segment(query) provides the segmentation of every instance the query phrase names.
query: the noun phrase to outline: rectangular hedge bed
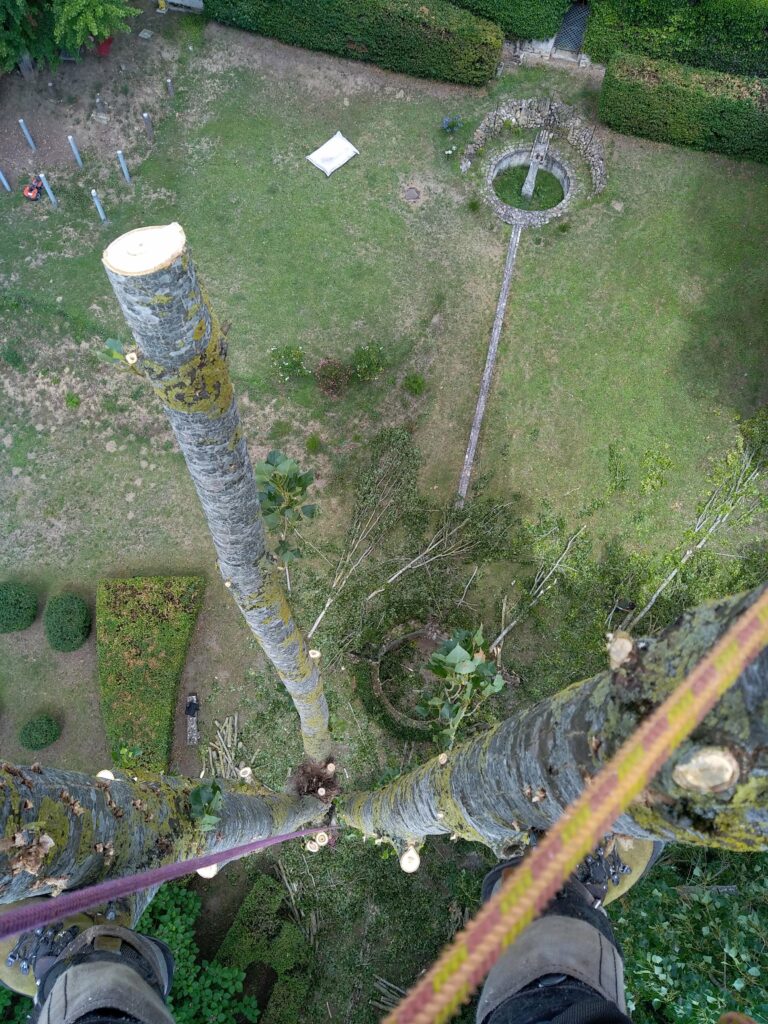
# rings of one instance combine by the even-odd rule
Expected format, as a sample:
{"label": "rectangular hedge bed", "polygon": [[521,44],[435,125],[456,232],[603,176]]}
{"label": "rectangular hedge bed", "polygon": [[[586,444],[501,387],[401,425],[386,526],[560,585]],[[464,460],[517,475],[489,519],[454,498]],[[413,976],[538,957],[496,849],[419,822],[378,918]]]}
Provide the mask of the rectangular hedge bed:
{"label": "rectangular hedge bed", "polygon": [[206,15],[215,20],[298,46],[329,52],[343,57],[373,62],[389,70],[467,84],[482,85],[494,76],[502,52],[503,34],[498,26],[442,0],[432,0],[427,4],[419,0],[256,0],[205,0]]}
{"label": "rectangular hedge bed", "polygon": [[114,759],[118,760],[123,747],[134,753],[132,762],[150,771],[163,772],[169,769],[178,688],[192,634],[201,605],[205,582],[202,576],[184,577],[143,577],[103,580],[98,585],[96,607],[96,631],[100,693],[105,728]]}
{"label": "rectangular hedge bed", "polygon": [[768,80],[736,76],[633,55],[619,55],[607,68],[599,103],[599,114],[604,123],[618,131],[676,145],[718,152],[737,158],[768,162]]}

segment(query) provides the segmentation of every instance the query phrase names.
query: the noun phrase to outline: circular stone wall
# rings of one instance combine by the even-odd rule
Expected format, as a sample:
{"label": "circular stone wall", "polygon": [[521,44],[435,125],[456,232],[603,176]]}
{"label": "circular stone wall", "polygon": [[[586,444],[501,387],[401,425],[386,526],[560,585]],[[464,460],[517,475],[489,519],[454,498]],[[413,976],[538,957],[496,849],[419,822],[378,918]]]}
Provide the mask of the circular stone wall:
{"label": "circular stone wall", "polygon": [[554,207],[541,210],[526,210],[508,205],[499,198],[494,188],[494,181],[498,175],[510,168],[530,164],[531,156],[531,146],[514,148],[494,157],[489,164],[486,175],[485,199],[500,219],[509,224],[518,224],[528,226],[541,226],[562,215],[567,211],[574,196],[578,191],[577,180],[573,172],[560,155],[550,149],[540,163],[541,169],[550,173],[559,181],[564,193],[564,199]]}

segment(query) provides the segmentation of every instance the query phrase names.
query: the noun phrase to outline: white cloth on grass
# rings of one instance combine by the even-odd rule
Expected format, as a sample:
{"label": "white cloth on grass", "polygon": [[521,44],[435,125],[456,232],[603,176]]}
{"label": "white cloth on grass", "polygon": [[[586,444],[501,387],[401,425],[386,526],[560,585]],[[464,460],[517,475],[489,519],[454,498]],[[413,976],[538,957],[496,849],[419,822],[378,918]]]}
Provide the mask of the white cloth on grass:
{"label": "white cloth on grass", "polygon": [[328,176],[347,162],[360,152],[338,131],[333,137],[306,158]]}

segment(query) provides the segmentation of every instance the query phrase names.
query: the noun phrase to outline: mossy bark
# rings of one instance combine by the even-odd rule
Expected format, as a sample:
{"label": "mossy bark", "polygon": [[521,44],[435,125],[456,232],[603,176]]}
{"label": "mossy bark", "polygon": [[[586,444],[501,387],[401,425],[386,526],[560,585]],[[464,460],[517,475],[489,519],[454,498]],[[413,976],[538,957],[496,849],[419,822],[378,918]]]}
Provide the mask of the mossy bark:
{"label": "mossy bark", "polygon": [[0,843],[0,904],[70,888],[79,888],[112,877],[116,877],[293,831],[322,818],[328,809],[318,799],[277,794],[244,784],[224,789],[219,823],[213,832],[203,833],[190,813],[190,793],[197,783],[187,779],[145,775],[136,778],[122,774],[112,782],[79,773],[4,764],[0,766],[0,837],[16,843]]}
{"label": "mossy bark", "polygon": [[[447,833],[482,842],[500,854],[526,841],[529,830],[546,830],[655,706],[664,700],[762,591],[704,605],[686,614],[658,638],[639,641],[630,667],[602,672],[520,712],[478,738],[452,749],[444,765],[436,758],[372,794],[362,793],[343,797],[338,806],[341,819],[364,832],[417,843],[427,835]],[[743,850],[768,850],[768,647],[684,743],[642,795],[616,823],[616,830],[628,835]],[[682,789],[673,780],[674,767],[700,747],[723,748],[735,757],[740,769],[738,780],[721,792],[700,793]]]}
{"label": "mossy bark", "polygon": [[144,274],[116,272],[105,259],[105,269],[137,345],[135,369],[147,376],[164,408],[193,479],[216,548],[220,572],[254,634],[292,698],[299,715],[305,751],[312,759],[323,760],[331,751],[327,706],[317,663],[309,658],[306,643],[294,620],[277,569],[268,552],[253,471],[241,425],[228,368],[226,341],[186,249],[164,265]]}

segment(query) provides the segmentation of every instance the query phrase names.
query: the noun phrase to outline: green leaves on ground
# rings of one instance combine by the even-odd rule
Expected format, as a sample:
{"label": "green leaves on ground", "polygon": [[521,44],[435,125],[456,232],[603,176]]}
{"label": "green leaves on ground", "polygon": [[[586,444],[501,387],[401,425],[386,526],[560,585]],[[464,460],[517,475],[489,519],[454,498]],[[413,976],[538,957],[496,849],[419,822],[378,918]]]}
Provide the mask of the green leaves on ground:
{"label": "green leaves on ground", "polygon": [[[438,724],[445,726],[438,732],[448,750],[453,746],[460,727],[476,716],[480,708],[488,699],[501,691],[504,686],[504,680],[489,652],[481,626],[474,631],[458,630],[431,655],[428,664],[430,671],[445,682],[444,694],[430,699],[427,705],[437,710]],[[427,715],[427,708],[422,708],[423,715]]]}
{"label": "green leaves on ground", "polygon": [[765,949],[768,944],[768,854],[732,854],[675,846],[668,851],[659,865],[624,897],[609,907],[617,936],[624,947],[628,1005],[634,1024],[710,1024],[728,1010],[739,1011],[763,1021],[768,1014],[768,974],[765,969]]}
{"label": "green leaves on ground", "polygon": [[204,581],[201,576],[187,577],[144,577],[104,580],[98,584],[96,610],[98,666],[103,718],[114,758],[122,748],[139,750],[136,760],[141,768],[164,773],[169,766],[178,688],[190,641],[202,600]]}

